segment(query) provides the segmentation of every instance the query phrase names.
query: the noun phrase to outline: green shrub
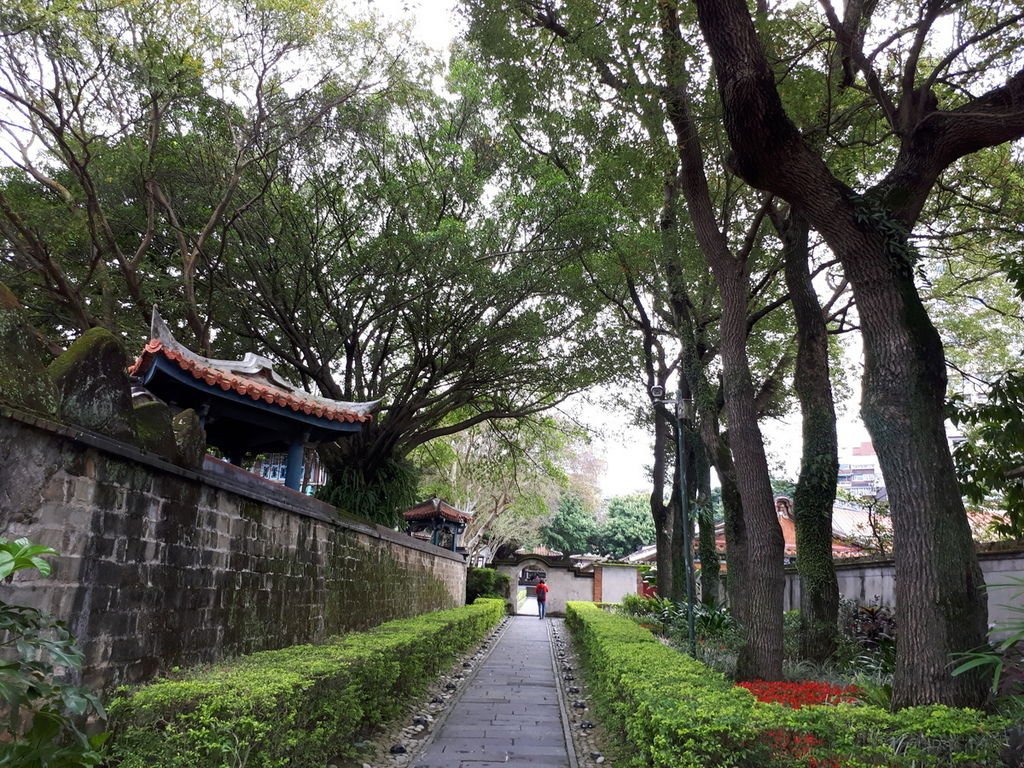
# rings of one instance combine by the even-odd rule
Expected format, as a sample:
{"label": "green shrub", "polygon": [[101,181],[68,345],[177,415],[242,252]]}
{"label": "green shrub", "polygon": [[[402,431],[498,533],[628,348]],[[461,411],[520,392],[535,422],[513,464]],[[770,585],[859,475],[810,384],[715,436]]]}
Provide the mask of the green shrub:
{"label": "green shrub", "polygon": [[353,756],[353,745],[360,735],[398,715],[407,697],[423,689],[456,654],[480,639],[504,616],[503,600],[479,600],[470,606],[389,622],[369,631],[339,636],[319,645],[306,645],[252,654],[171,680],[161,680],[132,691],[122,691],[109,708],[112,734],[110,766],[125,768],[278,768],[321,768],[331,761]]}
{"label": "green shrub", "polygon": [[508,576],[494,569],[484,568],[470,568],[467,573],[467,595],[466,602],[471,603],[479,597],[489,597],[505,599],[508,594],[509,582]]}
{"label": "green shrub", "polygon": [[[24,768],[66,768],[98,765],[102,759],[98,750],[106,738],[105,733],[89,736],[80,727],[88,716],[103,720],[105,713],[98,698],[83,687],[67,682],[66,678],[80,669],[84,658],[72,634],[62,622],[34,608],[6,603],[0,599],[0,746],[0,767],[17,766]],[[56,550],[21,539],[12,542],[0,536],[0,582],[10,579],[16,571],[35,569],[43,576],[48,576],[52,570],[46,558],[57,554]]]}
{"label": "green shrub", "polygon": [[750,693],[697,661],[662,645],[646,630],[628,618],[604,612],[593,604],[570,602],[567,607],[567,623],[577,643],[585,673],[594,688],[598,706],[610,726],[628,745],[632,767],[677,768],[704,766],[776,768],[787,766],[841,766],[845,768],[951,766],[994,768],[1003,765],[999,753],[1009,721],[974,711],[935,706],[909,708],[895,713],[873,706],[847,704],[792,708],[756,702]]}

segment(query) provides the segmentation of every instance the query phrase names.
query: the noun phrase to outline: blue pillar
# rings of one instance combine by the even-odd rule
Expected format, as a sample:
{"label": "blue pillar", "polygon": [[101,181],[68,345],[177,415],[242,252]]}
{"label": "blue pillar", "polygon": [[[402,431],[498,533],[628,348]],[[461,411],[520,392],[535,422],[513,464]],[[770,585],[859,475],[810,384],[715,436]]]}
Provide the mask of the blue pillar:
{"label": "blue pillar", "polygon": [[296,490],[300,490],[300,485],[303,477],[304,461],[304,444],[302,440],[295,440],[289,447],[287,458],[285,483],[286,487]]}

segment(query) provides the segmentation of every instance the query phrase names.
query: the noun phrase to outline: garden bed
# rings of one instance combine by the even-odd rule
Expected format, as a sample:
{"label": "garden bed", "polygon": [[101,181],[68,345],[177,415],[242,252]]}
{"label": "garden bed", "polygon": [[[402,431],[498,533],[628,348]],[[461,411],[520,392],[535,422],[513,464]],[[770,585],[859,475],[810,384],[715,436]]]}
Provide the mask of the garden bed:
{"label": "garden bed", "polygon": [[363,735],[401,713],[407,699],[423,689],[454,656],[484,636],[505,615],[503,600],[479,599],[471,606],[389,622],[369,631],[344,635],[319,645],[307,645],[257,653],[122,693],[110,706],[112,735],[108,765],[123,768],[225,768],[244,765],[248,768],[319,768],[353,754],[353,745]]}
{"label": "garden bed", "polygon": [[[631,619],[605,612],[591,603],[569,603],[566,622],[575,636],[587,674],[609,725],[618,730],[634,751],[630,765],[657,768],[697,768],[705,766],[767,767],[799,766],[856,768],[863,766],[969,766],[973,768],[1000,768],[1004,764],[999,754],[1009,722],[977,711],[935,706],[909,708],[893,713],[876,706],[842,702],[845,692],[839,690],[836,704],[804,705],[795,692],[787,692],[789,705],[758,701],[748,689],[734,684],[723,675],[661,643]],[[764,694],[782,700],[782,690]]]}

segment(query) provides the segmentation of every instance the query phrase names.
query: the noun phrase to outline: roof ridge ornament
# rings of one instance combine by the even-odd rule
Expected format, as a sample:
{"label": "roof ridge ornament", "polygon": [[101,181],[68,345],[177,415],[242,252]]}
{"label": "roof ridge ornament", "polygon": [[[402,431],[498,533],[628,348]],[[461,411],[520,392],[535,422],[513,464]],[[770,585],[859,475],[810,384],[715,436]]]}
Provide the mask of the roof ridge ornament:
{"label": "roof ridge ornament", "polygon": [[[182,359],[188,363],[190,368],[215,369],[235,376],[246,377],[260,377],[293,398],[304,401],[311,401],[325,408],[346,410],[365,420],[380,406],[380,400],[361,403],[334,400],[309,392],[281,376],[274,368],[273,362],[267,358],[252,352],[247,352],[240,361],[205,357],[189,349],[177,340],[166,322],[159,313],[158,307],[154,304],[151,317],[150,342],[145,346],[148,352],[162,351],[171,353],[169,357]],[[141,367],[144,358],[140,358],[133,367],[133,372]]]}

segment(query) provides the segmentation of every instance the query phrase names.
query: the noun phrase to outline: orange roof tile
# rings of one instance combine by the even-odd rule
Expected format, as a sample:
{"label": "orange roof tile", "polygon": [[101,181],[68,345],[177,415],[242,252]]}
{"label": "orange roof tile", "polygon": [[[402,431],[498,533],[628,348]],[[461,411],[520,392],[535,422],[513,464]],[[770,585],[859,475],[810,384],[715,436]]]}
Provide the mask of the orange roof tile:
{"label": "orange roof tile", "polygon": [[210,364],[206,358],[188,353],[175,343],[169,343],[154,337],[147,343],[139,357],[129,370],[129,375],[141,375],[149,370],[157,356],[161,356],[202,382],[252,399],[332,421],[357,422],[367,422],[372,420],[372,414],[363,409],[357,409],[351,404],[328,400],[299,390],[289,391],[265,378],[261,380],[255,377],[260,374],[248,375],[222,369]]}
{"label": "orange roof tile", "polygon": [[434,498],[415,505],[403,513],[404,519],[408,521],[429,519],[440,516],[453,522],[467,523],[472,519],[472,515],[461,511],[440,499]]}

